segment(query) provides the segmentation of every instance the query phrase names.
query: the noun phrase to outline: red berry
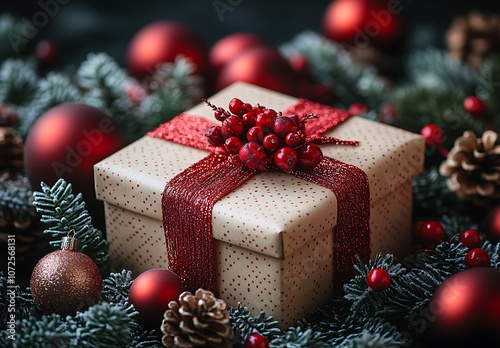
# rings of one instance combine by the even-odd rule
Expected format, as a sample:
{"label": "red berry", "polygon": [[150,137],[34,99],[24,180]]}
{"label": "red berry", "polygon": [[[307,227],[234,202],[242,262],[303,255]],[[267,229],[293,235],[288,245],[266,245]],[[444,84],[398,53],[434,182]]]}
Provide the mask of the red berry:
{"label": "red berry", "polygon": [[304,137],[298,132],[290,132],[285,138],[285,143],[289,146],[294,148],[300,146],[304,141]]}
{"label": "red berry", "polygon": [[244,125],[240,117],[233,115],[227,118],[222,122],[221,131],[222,136],[226,139],[230,137],[231,136],[238,136],[242,134],[244,130]]}
{"label": "red berry", "polygon": [[261,335],[257,333],[252,333],[254,334],[249,335],[245,341],[245,348],[268,348],[269,344],[267,339]]}
{"label": "red berry", "polygon": [[262,144],[264,136],[264,132],[263,128],[258,126],[253,126],[255,127],[251,127],[247,132],[246,137],[249,142],[256,142],[260,144]]}
{"label": "red berry", "polygon": [[218,121],[222,121],[228,117],[229,115],[225,110],[219,107],[214,112],[214,116]]}
{"label": "red berry", "polygon": [[227,138],[224,143],[224,146],[228,153],[232,154],[236,154],[240,152],[239,151],[243,144],[241,140],[241,139],[236,136],[232,136],[228,138]]}
{"label": "red berry", "polygon": [[443,145],[445,139],[445,135],[443,131],[438,125],[434,124],[428,124],[422,128],[420,133],[424,138],[427,145],[436,146],[442,146],[442,143]]}
{"label": "red berry", "polygon": [[286,136],[290,133],[296,133],[298,130],[298,126],[295,121],[291,117],[285,116],[278,116],[275,120],[273,125],[272,126],[272,131],[281,139],[285,139]]}
{"label": "red berry", "polygon": [[478,97],[473,96],[466,98],[463,103],[463,106],[466,111],[474,118],[479,118],[483,117],[486,113],[486,106],[483,100],[479,99]]}
{"label": "red berry", "polygon": [[309,68],[309,64],[308,60],[304,56],[299,54],[295,54],[295,55],[290,56],[288,60],[290,65],[293,69],[299,73],[306,74]]}
{"label": "red berry", "polygon": [[480,235],[478,231],[473,229],[467,229],[460,234],[460,240],[464,245],[470,249],[477,248],[479,248],[481,243],[481,239]]}
{"label": "red berry", "polygon": [[445,235],[445,231],[441,224],[437,221],[427,221],[422,224],[420,231],[420,236],[421,240],[426,246],[430,247],[434,247],[441,243],[444,239]]}
{"label": "red berry", "polygon": [[243,111],[243,113],[249,112],[249,111],[253,110],[253,109],[252,105],[248,103],[244,103],[242,107]]}
{"label": "red berry", "polygon": [[368,285],[373,291],[377,292],[386,291],[389,287],[391,282],[391,278],[389,273],[385,269],[379,268],[374,268],[368,273],[367,277],[367,281]]}
{"label": "red berry", "polygon": [[219,155],[223,155],[227,156],[228,154],[228,152],[224,146],[217,146],[216,148],[215,146],[214,153]]}
{"label": "red berry", "polygon": [[251,110],[247,112],[241,117],[241,118],[246,128],[248,128],[252,127],[256,125],[257,114],[258,114],[255,110]]}
{"label": "red berry", "polygon": [[261,145],[255,142],[250,142],[243,144],[239,151],[239,155],[240,161],[248,167],[252,169],[257,169],[264,170],[267,157],[266,149]]}
{"label": "red berry", "polygon": [[273,110],[271,109],[267,109],[257,115],[256,121],[256,125],[261,127],[265,129],[272,129],[274,123],[277,117],[277,113]]}
{"label": "red berry", "polygon": [[244,108],[243,110],[244,102],[237,98],[233,98],[229,103],[229,110],[234,114],[238,116],[242,116],[243,114]]}
{"label": "red berry", "polygon": [[322,150],[318,145],[311,143],[307,143],[299,148],[298,153],[298,164],[303,167],[310,169],[316,167],[320,162],[323,156]]}
{"label": "red berry", "polygon": [[276,150],[280,145],[280,141],[277,135],[273,133],[272,133],[264,136],[263,143],[264,146],[267,150],[272,151]]}
{"label": "red berry", "polygon": [[298,156],[296,151],[292,148],[288,146],[284,146],[277,150],[274,155],[273,159],[276,166],[280,169],[286,171],[291,170],[297,165],[298,161]]}
{"label": "red berry", "polygon": [[347,111],[352,114],[355,115],[362,115],[368,112],[369,110],[367,106],[365,104],[361,103],[354,103],[349,106]]}
{"label": "red berry", "polygon": [[490,256],[484,249],[480,248],[475,248],[471,250],[466,254],[466,263],[469,268],[480,267],[486,267],[490,266]]}
{"label": "red berry", "polygon": [[220,126],[212,126],[214,127],[210,127],[205,133],[205,137],[206,136],[209,143],[214,146],[221,146],[223,143],[224,139],[223,139]]}

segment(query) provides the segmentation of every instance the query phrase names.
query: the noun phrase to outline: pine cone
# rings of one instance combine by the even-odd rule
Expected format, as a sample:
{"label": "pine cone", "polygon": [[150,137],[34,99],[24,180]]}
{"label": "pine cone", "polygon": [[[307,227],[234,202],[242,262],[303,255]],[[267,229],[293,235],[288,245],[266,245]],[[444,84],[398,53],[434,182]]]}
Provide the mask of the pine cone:
{"label": "pine cone", "polygon": [[446,33],[446,40],[449,52],[451,56],[459,61],[467,64],[476,70],[480,69],[486,56],[494,52],[500,52],[500,16],[493,14],[486,14],[476,11],[472,11],[466,16],[461,16],[457,17],[453,20],[452,24]]}
{"label": "pine cone", "polygon": [[165,313],[161,328],[163,335],[162,342],[165,347],[183,347],[187,348],[196,347],[232,347],[233,332],[229,326],[230,320],[229,313],[226,309],[226,305],[224,301],[216,298],[212,292],[198,289],[194,295],[187,291],[182,293],[179,297],[179,302],[171,301],[169,304],[169,308]]}
{"label": "pine cone", "polygon": [[455,142],[454,146],[448,155],[446,160],[441,164],[439,170],[441,175],[445,176],[449,176],[447,183],[449,189],[457,194],[460,198],[470,200],[479,205],[487,205],[494,200],[500,198],[500,145],[495,145],[498,137],[496,132],[489,130],[484,132],[481,138],[478,138],[473,131],[467,131],[460,137]]}

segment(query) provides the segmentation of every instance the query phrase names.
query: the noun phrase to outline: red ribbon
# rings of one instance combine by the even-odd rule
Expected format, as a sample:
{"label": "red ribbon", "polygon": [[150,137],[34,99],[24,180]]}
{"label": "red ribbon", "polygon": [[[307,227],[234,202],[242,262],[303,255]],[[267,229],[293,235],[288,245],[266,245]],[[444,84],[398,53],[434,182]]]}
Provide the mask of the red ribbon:
{"label": "red ribbon", "polygon": [[[217,201],[259,172],[242,165],[236,165],[228,161],[226,157],[213,152],[177,175],[166,184],[162,197],[162,210],[169,267],[183,279],[189,291],[194,291],[199,288],[216,292],[216,280],[212,230],[211,224],[213,207]],[[370,240],[369,225],[370,207],[369,184],[366,174],[360,169],[354,166],[325,156],[316,168],[308,170],[295,169],[287,173],[330,189],[337,197],[338,207],[334,249],[335,284],[339,287],[351,278],[355,254],[367,261],[370,254]],[[307,120],[306,133],[308,140],[318,143],[328,143],[356,145],[357,142],[344,141],[333,138],[322,137],[323,133],[345,121],[353,115],[337,109],[305,100],[300,100],[282,114],[293,115],[318,114],[319,118]],[[185,114],[180,114],[172,120],[162,125],[147,135],[205,150],[211,149],[204,135],[206,130],[214,124],[203,118]]]}

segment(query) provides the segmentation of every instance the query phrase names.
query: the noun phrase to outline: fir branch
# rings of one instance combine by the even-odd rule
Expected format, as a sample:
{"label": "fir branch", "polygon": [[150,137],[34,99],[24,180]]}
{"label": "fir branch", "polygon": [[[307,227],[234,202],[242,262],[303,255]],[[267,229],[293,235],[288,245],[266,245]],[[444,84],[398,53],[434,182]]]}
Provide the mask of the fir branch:
{"label": "fir branch", "polygon": [[40,221],[50,226],[43,232],[51,235],[58,240],[52,241],[51,244],[55,247],[60,247],[62,237],[66,236],[70,230],[74,230],[75,236],[79,241],[78,246],[79,250],[92,258],[101,269],[102,272],[107,266],[109,243],[104,237],[101,231],[93,227],[91,218],[88,212],[85,208],[85,203],[80,192],[76,197],[72,193],[72,186],[63,179],[60,179],[51,187],[42,182],[41,184],[42,192],[37,191],[33,194],[35,198],[34,205],[41,216]]}
{"label": "fir branch", "polygon": [[7,329],[7,323],[10,319],[10,315],[12,314],[10,307],[8,306],[13,295],[15,306],[15,315],[16,321],[31,318],[40,317],[42,313],[35,305],[29,289],[25,291],[18,286],[13,289],[8,286],[7,279],[0,271],[0,330],[4,330]]}
{"label": "fir branch", "polygon": [[273,340],[269,342],[269,347],[274,348],[327,348],[332,346],[326,341],[322,332],[314,332],[310,329],[303,329],[299,327],[290,327],[282,336],[274,338]]}
{"label": "fir branch", "polygon": [[419,175],[414,178],[412,182],[413,196],[413,216],[420,218],[436,217],[436,219],[444,214],[450,213],[453,207],[453,203],[456,199],[456,197],[448,188],[446,182],[448,179],[440,174],[437,166],[429,166]]}
{"label": "fir branch", "polygon": [[483,242],[481,247],[490,255],[490,262],[491,266],[497,269],[500,269],[500,243],[492,243],[487,240]]}
{"label": "fir branch", "polygon": [[101,299],[108,302],[113,303],[117,303],[123,306],[123,307],[127,307],[129,303],[128,300],[130,288],[133,282],[132,272],[129,270],[123,270],[118,273],[111,273],[107,278],[103,280],[103,287],[101,295]]}
{"label": "fir branch", "polygon": [[0,102],[7,104],[22,105],[28,102],[32,99],[37,87],[38,77],[33,64],[27,61],[16,59],[7,59],[0,67]]}
{"label": "fir branch", "polygon": [[396,327],[378,318],[370,318],[365,324],[363,329],[359,333],[351,335],[342,342],[336,346],[348,348],[391,348],[404,346],[408,344],[408,339],[403,336],[397,329]]}
{"label": "fir branch", "polygon": [[500,112],[500,55],[490,55],[483,64],[480,73],[480,82],[477,91],[477,95],[485,101],[487,106],[487,110],[489,115],[488,120],[494,124],[497,130],[500,129],[500,118],[499,120]]}
{"label": "fir branch", "polygon": [[237,340],[238,338],[240,342],[244,342],[249,335],[253,333],[258,333],[270,340],[280,336],[281,330],[276,327],[277,323],[272,317],[267,317],[263,311],[258,316],[252,316],[248,309],[238,302],[237,308],[230,308],[229,312],[231,319],[231,328],[234,332]]}
{"label": "fir branch", "polygon": [[433,89],[440,89],[455,90],[459,91],[462,98],[474,94],[479,82],[479,77],[477,73],[467,66],[462,64],[451,58],[447,52],[435,49],[429,49],[424,51],[414,53],[408,58],[407,67],[409,78],[418,85],[427,86]]}
{"label": "fir branch", "polygon": [[312,77],[317,81],[330,85],[339,95],[343,104],[347,106],[353,103],[361,102],[367,104],[370,109],[377,110],[386,98],[387,92],[387,86],[373,68],[361,66],[355,63],[345,49],[339,45],[313,32],[307,31],[298,35],[290,42],[281,46],[280,49],[284,56],[289,57],[299,54],[306,58],[310,64]]}
{"label": "fir branch", "polygon": [[22,176],[19,180],[9,180],[5,177],[0,178],[0,179],[0,226],[10,224],[14,221],[26,221],[36,217],[36,211],[33,202],[33,192],[27,178]]}

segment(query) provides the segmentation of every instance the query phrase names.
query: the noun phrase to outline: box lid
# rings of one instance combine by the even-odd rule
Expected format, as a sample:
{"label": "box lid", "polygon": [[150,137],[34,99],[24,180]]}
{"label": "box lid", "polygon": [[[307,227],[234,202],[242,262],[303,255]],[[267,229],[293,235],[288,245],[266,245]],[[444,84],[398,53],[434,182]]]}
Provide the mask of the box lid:
{"label": "box lid", "polygon": [[[212,228],[215,239],[281,259],[291,254],[310,241],[337,225],[337,199],[330,190],[281,172],[265,172],[256,175],[215,204],[213,211]],[[162,219],[161,194],[167,181],[208,154],[207,152],[155,138],[145,136],[98,163],[94,167],[97,198],[119,207],[160,220]],[[358,117],[352,117],[324,135],[347,140],[359,140],[359,147],[327,145],[322,146],[324,155],[357,166],[367,174],[370,185],[370,199],[373,203],[387,195],[419,173],[423,167],[424,140],[421,136],[404,130]],[[244,83],[237,82],[208,99],[214,104],[225,108],[232,98],[237,97],[252,104],[259,104],[278,110],[285,110],[296,102],[296,98]],[[204,102],[185,112],[203,117],[215,122],[212,111]]]}

